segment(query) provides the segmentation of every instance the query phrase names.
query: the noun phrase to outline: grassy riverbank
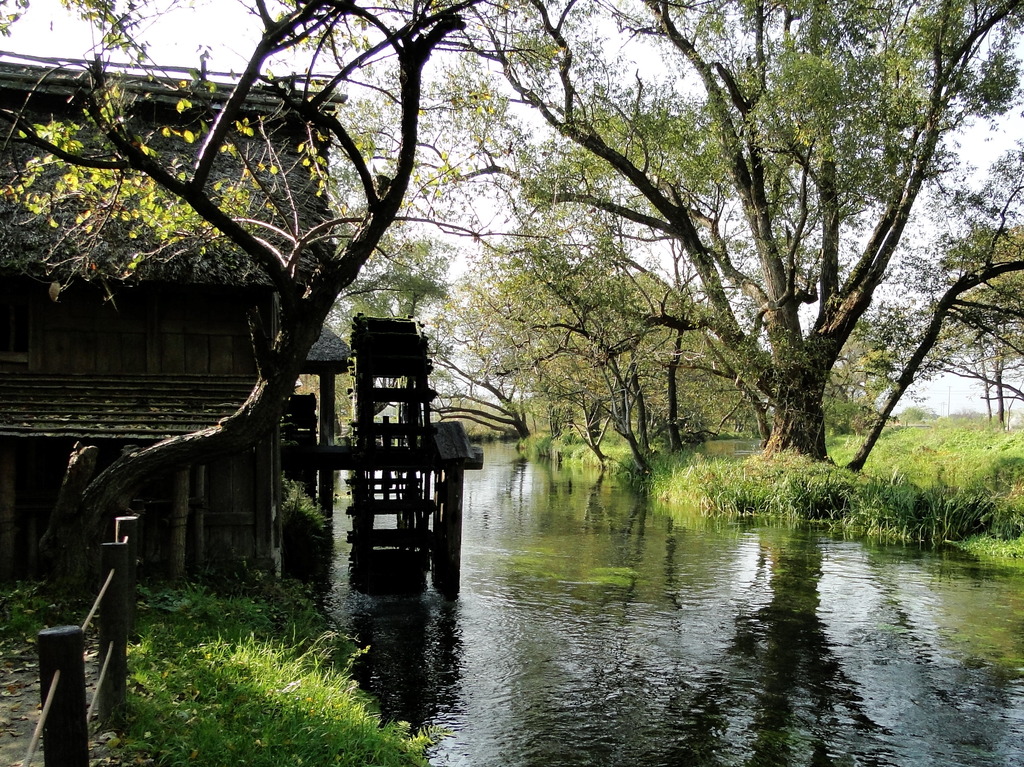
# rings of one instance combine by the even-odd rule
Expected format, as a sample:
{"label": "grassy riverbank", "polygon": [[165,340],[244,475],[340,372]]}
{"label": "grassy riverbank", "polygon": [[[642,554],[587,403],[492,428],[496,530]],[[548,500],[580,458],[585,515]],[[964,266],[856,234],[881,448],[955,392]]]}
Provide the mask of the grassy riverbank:
{"label": "grassy riverbank", "polygon": [[[108,746],[126,765],[153,759],[161,767],[201,764],[210,767],[245,764],[249,767],[276,767],[283,764],[348,765],[352,767],[426,764],[423,755],[428,739],[412,736],[400,725],[381,725],[370,699],[358,690],[348,670],[355,648],[330,631],[309,599],[274,580],[214,591],[198,585],[144,590],[138,618],[138,640],[130,647],[128,688],[129,702],[124,721],[113,725],[118,735]],[[0,641],[5,653],[31,642],[42,625],[76,620],[77,608],[64,617],[38,586],[0,589],[3,623]]]}
{"label": "grassy riverbank", "polygon": [[[651,476],[643,481],[653,496],[684,514],[752,515],[812,522],[844,533],[906,543],[952,543],[981,555],[1024,559],[1024,433],[1010,434],[962,424],[941,423],[929,428],[891,429],[882,436],[862,474],[792,456],[766,460],[760,457],[712,457],[698,450],[654,457]],[[538,440],[529,448],[568,464],[589,465],[597,463],[585,445]],[[851,458],[859,443],[855,437],[831,441],[830,454],[839,466]],[[628,464],[628,450],[611,445],[606,451],[618,467]]]}

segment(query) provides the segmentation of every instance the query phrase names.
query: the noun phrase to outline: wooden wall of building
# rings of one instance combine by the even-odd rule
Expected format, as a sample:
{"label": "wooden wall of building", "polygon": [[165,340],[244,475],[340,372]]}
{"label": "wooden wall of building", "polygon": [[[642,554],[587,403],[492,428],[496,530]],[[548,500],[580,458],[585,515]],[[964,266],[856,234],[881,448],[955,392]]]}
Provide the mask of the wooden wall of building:
{"label": "wooden wall of building", "polygon": [[189,374],[242,375],[255,373],[246,315],[256,298],[244,292],[215,293],[200,289],[140,287],[119,290],[112,298],[99,295],[99,286],[78,286],[62,293],[56,303],[48,297],[45,286],[37,284],[28,294],[30,331],[28,372],[79,374]]}

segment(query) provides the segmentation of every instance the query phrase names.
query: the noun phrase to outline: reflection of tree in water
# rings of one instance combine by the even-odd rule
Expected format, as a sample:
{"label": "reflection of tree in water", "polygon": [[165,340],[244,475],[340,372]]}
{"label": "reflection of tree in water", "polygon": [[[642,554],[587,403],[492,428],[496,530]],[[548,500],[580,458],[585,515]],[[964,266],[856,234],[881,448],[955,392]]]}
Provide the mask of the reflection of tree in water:
{"label": "reflection of tree in water", "polygon": [[[819,767],[849,763],[828,750],[831,737],[844,724],[867,730],[876,727],[864,713],[854,683],[845,675],[827,637],[824,625],[818,617],[819,597],[818,586],[822,573],[822,554],[815,542],[798,534],[781,543],[762,543],[761,569],[768,568],[771,596],[769,603],[754,612],[738,614],[731,652],[749,665],[754,693],[752,731],[754,738],[748,764],[763,767],[804,763]],[[867,755],[859,754],[858,764],[875,764]]]}
{"label": "reflection of tree in water", "polygon": [[458,604],[429,593],[421,596],[380,598],[353,595],[348,610],[350,616],[348,628],[360,647],[369,647],[368,654],[356,663],[355,676],[361,687],[378,698],[382,715],[386,720],[406,721],[417,729],[443,711],[451,711],[457,702],[463,649]]}

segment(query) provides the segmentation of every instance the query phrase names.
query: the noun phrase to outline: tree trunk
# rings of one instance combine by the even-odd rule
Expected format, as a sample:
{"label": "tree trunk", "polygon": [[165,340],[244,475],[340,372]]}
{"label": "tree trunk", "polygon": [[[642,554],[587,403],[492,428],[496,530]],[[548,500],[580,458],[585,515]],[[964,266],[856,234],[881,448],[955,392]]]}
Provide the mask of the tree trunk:
{"label": "tree trunk", "polygon": [[1001,353],[997,353],[995,361],[995,385],[997,401],[997,409],[998,421],[1000,429],[1005,431],[1007,427],[1005,396],[1003,381],[1004,365]]}
{"label": "tree trunk", "polygon": [[682,349],[682,333],[677,333],[674,340],[673,357],[667,368],[667,392],[669,451],[678,452],[682,450],[683,444],[679,428],[678,387],[677,375],[679,366],[679,361]]}
{"label": "tree trunk", "polygon": [[640,383],[639,376],[634,372],[630,378],[630,383],[632,388],[635,393],[634,397],[636,414],[637,426],[636,432],[638,441],[641,448],[645,454],[650,454],[650,441],[648,423],[648,413],[644,393]]}
{"label": "tree trunk", "polygon": [[[89,577],[99,571],[99,542],[105,529],[106,517],[102,518],[94,536],[84,536],[82,528],[83,514],[83,496],[95,472],[99,449],[95,446],[86,446],[76,443],[70,456],[69,461],[47,529],[40,542],[40,554],[52,568],[53,580],[82,586],[90,582]],[[91,539],[96,545],[88,545]]]}
{"label": "tree trunk", "polygon": [[982,381],[987,414],[987,420],[990,426],[993,420],[992,397],[992,386],[988,379],[986,370],[983,362],[982,367],[982,373],[984,377]]}
{"label": "tree trunk", "polygon": [[796,370],[790,369],[785,379],[780,382],[775,397],[771,434],[764,448],[765,455],[770,456],[785,451],[793,451],[817,460],[828,460],[825,442],[825,432],[823,400],[825,370]]}

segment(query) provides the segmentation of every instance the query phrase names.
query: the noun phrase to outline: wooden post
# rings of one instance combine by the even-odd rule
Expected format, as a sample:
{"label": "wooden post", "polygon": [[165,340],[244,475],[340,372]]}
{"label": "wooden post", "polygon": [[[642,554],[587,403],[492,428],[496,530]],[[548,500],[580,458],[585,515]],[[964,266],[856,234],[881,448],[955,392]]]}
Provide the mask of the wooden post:
{"label": "wooden post", "polygon": [[44,748],[44,762],[47,767],[88,767],[89,754],[84,667],[84,633],[79,626],[60,626],[41,630],[38,635],[41,702],[45,703],[56,671],[61,671],[57,687],[43,730]]}
{"label": "wooden post", "polygon": [[140,533],[139,516],[120,516],[115,518],[115,535],[116,541],[126,543],[128,550],[128,578],[129,576],[127,605],[128,611],[128,633],[134,632],[136,612],[137,592],[137,569],[140,544],[139,531]]}
{"label": "wooden post", "polygon": [[16,537],[15,470],[16,464],[16,454],[13,440],[0,438],[0,582],[13,580],[15,570],[15,556],[17,548]]}
{"label": "wooden post", "polygon": [[173,484],[170,523],[170,557],[169,576],[173,579],[181,579],[185,573],[187,534],[187,522],[189,510],[189,488],[190,472],[187,467],[176,472]]}
{"label": "wooden post", "polygon": [[26,525],[26,542],[27,574],[29,579],[34,579],[38,578],[39,570],[39,536],[37,515],[34,510],[27,514]]}
{"label": "wooden post", "polygon": [[[331,372],[321,372],[319,376],[319,446],[332,446],[335,441],[336,407],[335,396],[335,374]],[[335,488],[335,470],[324,467],[318,470],[318,498],[322,512],[328,517],[333,516]]]}
{"label": "wooden post", "polygon": [[253,556],[261,568],[272,565],[275,570],[279,569],[279,554],[274,531],[277,522],[275,516],[279,517],[279,506],[280,497],[276,490],[276,480],[273,469],[276,465],[275,448],[276,442],[273,437],[267,436],[257,444],[253,453],[256,469],[253,486],[250,492],[254,493],[254,541]]}
{"label": "wooden post", "polygon": [[197,567],[205,564],[205,514],[207,502],[206,489],[206,465],[199,465],[195,470],[194,494],[196,502],[193,512],[193,541],[194,563]]}
{"label": "wooden post", "polygon": [[319,445],[324,446],[330,446],[334,444],[335,438],[336,410],[335,393],[335,383],[336,377],[333,372],[324,372],[319,374]]}
{"label": "wooden post", "polygon": [[464,471],[464,463],[461,459],[445,463],[443,472],[444,476],[439,488],[440,516],[436,519],[438,543],[434,550],[434,563],[433,582],[438,591],[447,598],[453,599],[458,595],[460,586],[462,528],[462,506]]}
{"label": "wooden post", "polygon": [[125,542],[101,543],[102,559],[102,571],[105,575],[112,570],[114,575],[100,605],[99,621],[99,661],[101,669],[106,663],[107,670],[101,687],[97,690],[98,700],[98,719],[104,722],[123,708],[126,699],[127,655],[127,639],[129,627],[130,603],[135,598],[131,592],[131,569],[129,561],[129,544]]}

